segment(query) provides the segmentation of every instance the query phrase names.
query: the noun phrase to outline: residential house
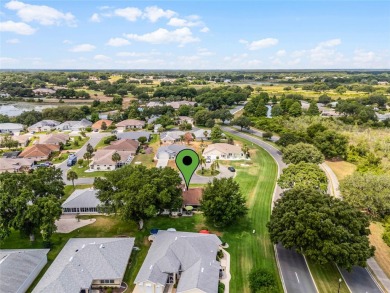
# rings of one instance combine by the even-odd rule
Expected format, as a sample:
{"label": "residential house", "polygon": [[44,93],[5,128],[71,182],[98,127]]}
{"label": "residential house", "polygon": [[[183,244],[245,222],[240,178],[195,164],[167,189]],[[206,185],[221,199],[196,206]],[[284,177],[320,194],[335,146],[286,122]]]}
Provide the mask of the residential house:
{"label": "residential house", "polygon": [[187,123],[193,125],[191,126],[195,125],[192,123],[194,122],[193,119],[193,118],[186,116],[179,116],[178,119],[178,124],[183,124]]}
{"label": "residential house", "polygon": [[156,154],[156,159],[160,160],[162,159],[164,160],[175,159],[177,154],[181,151],[185,149],[191,149],[191,150],[193,149],[185,145],[181,145],[173,144],[172,145],[162,146],[159,147]]}
{"label": "residential house", "polygon": [[187,292],[196,293],[217,293],[220,276],[221,268],[220,262],[215,259],[222,243],[216,235],[212,234],[191,233],[187,232],[165,231],[160,230],[154,237],[153,242],[139,272],[134,282],[136,286],[133,293],[157,293],[170,292],[175,286],[177,293]]}
{"label": "residential house", "polygon": [[201,206],[200,200],[201,201],[203,194],[203,188],[191,188],[187,190],[184,190],[182,194],[183,200],[183,207],[190,206],[196,208]]}
{"label": "residential house", "polygon": [[0,123],[0,133],[7,133],[12,134],[19,135],[21,131],[23,131],[24,128],[22,124],[14,123]]}
{"label": "residential house", "polygon": [[13,158],[17,158],[18,156],[21,152],[22,151],[8,151],[10,152],[5,152],[1,155],[5,158],[9,158],[7,159]]}
{"label": "residential house", "polygon": [[193,106],[197,103],[196,102],[186,101],[173,101],[175,102],[170,102],[166,103],[167,106],[171,106],[172,107],[176,110],[180,108],[180,106],[184,105]]}
{"label": "residential house", "polygon": [[151,134],[150,132],[142,131],[135,131],[133,132],[121,132],[116,134],[119,140],[120,139],[126,139],[137,140],[141,137],[146,137],[149,142],[151,138]]}
{"label": "residential house", "polygon": [[379,121],[383,121],[389,119],[390,119],[390,113],[381,114],[377,113],[376,114],[376,115]]}
{"label": "residential house", "polygon": [[98,190],[90,188],[85,189],[76,189],[65,201],[61,206],[64,214],[84,214],[99,213],[99,206],[101,203],[99,199],[97,198],[97,194]]}
{"label": "residential house", "polygon": [[83,119],[79,121],[66,121],[57,126],[56,129],[62,131],[84,131],[87,127],[91,127],[92,126],[92,122],[86,119]]}
{"label": "residential house", "polygon": [[68,134],[60,133],[53,133],[51,134],[45,135],[41,135],[39,139],[39,144],[49,144],[56,145],[67,144],[65,143],[69,140],[69,136]]}
{"label": "residential house", "polygon": [[134,119],[127,119],[116,124],[117,130],[120,131],[124,131],[130,129],[142,129],[145,125],[145,121],[138,120]]}
{"label": "residential house", "polygon": [[38,144],[31,146],[24,149],[19,155],[20,158],[24,158],[31,159],[38,161],[47,160],[53,152],[59,151],[60,149],[59,145],[49,144]]}
{"label": "residential house", "polygon": [[156,120],[161,116],[159,115],[153,115],[147,120],[147,124],[154,124]]}
{"label": "residential house", "polygon": [[50,249],[2,249],[0,252],[0,278],[1,282],[0,291],[2,293],[25,293],[47,263],[47,255]]}
{"label": "residential house", "polygon": [[210,139],[211,134],[211,130],[200,129],[192,131],[193,135],[194,133],[195,139],[195,140],[199,141],[203,140],[207,140]]}
{"label": "residential house", "polygon": [[94,131],[98,131],[102,129],[103,122],[105,123],[108,128],[113,122],[113,121],[105,119],[104,119],[96,121],[93,125],[92,123],[92,128]]}
{"label": "residential house", "polygon": [[119,139],[121,140],[112,141],[110,145],[104,148],[104,149],[108,150],[125,151],[129,151],[133,157],[134,156],[135,156],[139,147],[140,143],[138,141],[129,139]]}
{"label": "residential house", "polygon": [[32,292],[37,293],[90,293],[105,287],[119,288],[121,286],[124,276],[134,244],[134,238],[70,238],[66,244],[48,269]]}
{"label": "residential house", "polygon": [[33,135],[27,134],[23,134],[25,135],[16,135],[12,136],[12,140],[14,140],[18,142],[18,146],[21,147],[26,147],[28,144],[32,136]]}
{"label": "residential house", "polygon": [[219,159],[226,160],[232,160],[245,159],[245,156],[241,148],[241,147],[238,146],[225,143],[214,143],[216,144],[211,144],[207,146],[203,152],[203,157],[213,160]]}
{"label": "residential house", "polygon": [[[34,159],[18,158],[6,158],[2,157],[4,158],[0,158],[0,173],[8,172],[12,173],[17,172],[22,172],[30,170],[34,164]],[[0,291],[1,293],[1,288]]]}
{"label": "residential house", "polygon": [[40,132],[51,131],[55,129],[60,123],[60,122],[53,120],[42,120],[28,127],[28,131],[33,132]]}
{"label": "residential house", "polygon": [[155,124],[153,130],[154,133],[158,133],[160,128],[163,126],[160,124]]}
{"label": "residential house", "polygon": [[50,95],[52,95],[56,93],[56,90],[55,90],[48,88],[37,88],[39,89],[34,89],[33,91],[35,95],[45,96]]}
{"label": "residential house", "polygon": [[185,132],[181,131],[171,131],[167,132],[162,132],[160,135],[160,140],[164,143],[172,143],[176,142],[181,141],[182,137],[184,137]]}
{"label": "residential house", "polygon": [[[114,170],[125,165],[130,164],[133,158],[132,152],[128,151],[118,151],[110,149],[101,149],[97,150],[90,165],[90,169],[93,170],[107,171]],[[119,154],[121,159],[119,162],[115,162],[112,160],[112,156],[115,152]]]}
{"label": "residential house", "polygon": [[147,103],[146,106],[147,107],[153,107],[164,106],[164,104],[159,102],[151,101]]}

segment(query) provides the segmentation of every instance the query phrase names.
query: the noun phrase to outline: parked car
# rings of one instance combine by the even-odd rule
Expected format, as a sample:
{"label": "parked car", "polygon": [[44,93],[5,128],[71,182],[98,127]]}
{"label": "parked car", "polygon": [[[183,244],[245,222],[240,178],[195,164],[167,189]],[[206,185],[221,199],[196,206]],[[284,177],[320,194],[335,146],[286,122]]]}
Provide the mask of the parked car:
{"label": "parked car", "polygon": [[67,166],[70,167],[76,164],[77,160],[77,156],[73,154],[70,154],[67,161]]}
{"label": "parked car", "polygon": [[229,168],[228,166],[228,170],[232,172],[235,172],[236,171],[234,167],[230,166]]}
{"label": "parked car", "polygon": [[211,163],[211,159],[209,158],[207,158],[206,161],[206,163]]}

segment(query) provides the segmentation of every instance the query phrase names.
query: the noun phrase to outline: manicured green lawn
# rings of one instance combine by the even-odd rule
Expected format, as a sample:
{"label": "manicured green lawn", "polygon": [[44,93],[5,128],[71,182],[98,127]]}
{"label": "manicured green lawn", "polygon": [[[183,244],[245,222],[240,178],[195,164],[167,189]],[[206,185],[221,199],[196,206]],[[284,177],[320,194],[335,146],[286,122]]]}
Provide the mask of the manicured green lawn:
{"label": "manicured green lawn", "polygon": [[[153,153],[151,154],[137,154],[133,159],[131,163],[131,165],[135,165],[139,164],[145,166],[149,168],[155,167],[156,165],[156,160],[154,160],[154,155]],[[139,162],[141,163],[136,163]]]}
{"label": "manicured green lawn", "polygon": [[108,137],[103,137],[98,143],[95,147],[95,149],[103,148],[104,147],[109,145],[110,144],[105,144],[104,142],[107,138]]}
{"label": "manicured green lawn", "polygon": [[[65,145],[64,148],[64,150],[73,150],[80,149],[89,139],[89,137],[85,137],[79,136],[77,137],[75,137],[71,140],[69,141],[69,145]],[[81,140],[78,140],[78,137],[82,137],[81,138]]]}
{"label": "manicured green lawn", "polygon": [[82,177],[99,177],[104,176],[105,173],[110,171],[103,171],[85,172],[85,171],[89,169],[89,166],[87,164],[84,166],[80,168],[81,167],[77,164],[73,166],[70,169],[76,172],[79,178]]}
{"label": "manicured green lawn", "polygon": [[59,156],[55,156],[55,157],[51,159],[51,162],[54,164],[62,163],[64,161],[68,158],[69,154],[65,153],[60,154]]}
{"label": "manicured green lawn", "polygon": [[[320,265],[315,263],[309,259],[307,259],[308,264],[312,275],[319,291],[319,293],[338,292],[339,280],[342,277],[337,269],[337,267],[333,264]],[[350,292],[347,287],[343,280],[340,287],[340,293],[348,293]]]}
{"label": "manicured green lawn", "polygon": [[217,170],[215,170],[213,174],[211,174],[211,170],[205,168],[202,174],[202,170],[197,170],[196,173],[198,175],[208,177],[217,176],[220,172]]}

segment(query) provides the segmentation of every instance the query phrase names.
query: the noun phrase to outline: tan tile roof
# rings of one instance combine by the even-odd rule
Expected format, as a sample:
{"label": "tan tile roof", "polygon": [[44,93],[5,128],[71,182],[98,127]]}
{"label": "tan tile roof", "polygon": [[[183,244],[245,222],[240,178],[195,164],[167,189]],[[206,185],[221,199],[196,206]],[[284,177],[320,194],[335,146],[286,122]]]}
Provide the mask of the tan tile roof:
{"label": "tan tile roof", "polygon": [[25,167],[29,167],[33,164],[34,160],[30,159],[18,158],[0,158],[0,172],[3,171],[9,171],[11,172],[15,170],[17,171],[21,168]]}
{"label": "tan tile roof", "polygon": [[100,149],[98,150],[97,150],[93,158],[92,166],[93,165],[113,165],[117,164],[112,160],[112,155],[117,152],[120,155],[122,163],[126,162],[129,157],[133,155],[131,151],[118,151],[111,149]]}
{"label": "tan tile roof", "polygon": [[45,157],[49,156],[52,152],[57,151],[61,148],[57,145],[47,144],[37,144],[26,148],[23,152],[18,155],[22,158],[27,157]]}
{"label": "tan tile roof", "polygon": [[54,144],[65,143],[69,140],[69,136],[68,134],[58,133],[54,133],[52,134],[44,135],[40,136],[39,143],[40,144]]}
{"label": "tan tile roof", "polygon": [[103,149],[109,149],[119,151],[130,151],[134,153],[136,152],[139,146],[139,142],[134,140],[128,139],[121,139],[110,143],[112,144],[108,146]]}
{"label": "tan tile roof", "polygon": [[238,154],[242,153],[242,151],[240,147],[238,146],[225,143],[214,143],[216,144],[211,144],[207,146],[203,153],[204,154],[206,154],[211,151],[216,150],[221,151],[219,152],[227,154],[229,153]]}
{"label": "tan tile roof", "polygon": [[200,206],[200,201],[202,198],[203,192],[203,188],[190,188],[190,189],[183,191],[182,195],[183,197],[183,205],[189,205]]}
{"label": "tan tile roof", "polygon": [[113,122],[113,121],[105,119],[101,119],[103,120],[99,120],[95,122],[92,126],[93,129],[101,129],[102,123],[105,122],[107,127],[109,127]]}
{"label": "tan tile roof", "polygon": [[116,124],[117,127],[136,126],[143,126],[145,125],[145,121],[138,120],[134,119],[128,119],[123,121],[122,121]]}

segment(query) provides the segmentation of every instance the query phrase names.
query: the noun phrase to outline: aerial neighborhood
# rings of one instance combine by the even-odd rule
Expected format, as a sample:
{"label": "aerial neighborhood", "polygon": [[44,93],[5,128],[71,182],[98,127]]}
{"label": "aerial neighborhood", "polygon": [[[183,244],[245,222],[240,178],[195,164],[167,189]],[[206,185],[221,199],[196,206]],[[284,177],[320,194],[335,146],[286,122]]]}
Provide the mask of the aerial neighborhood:
{"label": "aerial neighborhood", "polygon": [[[375,80],[390,81],[390,73],[344,72],[216,72],[161,72],[69,71],[43,72],[0,72],[0,92],[6,100],[16,105],[21,101],[41,108],[25,109],[17,115],[0,114],[0,292],[52,292],[77,293],[108,292],[161,293],[173,292],[194,293],[253,292],[386,292],[389,286],[390,248],[390,179],[389,84],[376,84]],[[191,152],[190,163],[180,156]],[[188,173],[185,166],[194,167]]]}

